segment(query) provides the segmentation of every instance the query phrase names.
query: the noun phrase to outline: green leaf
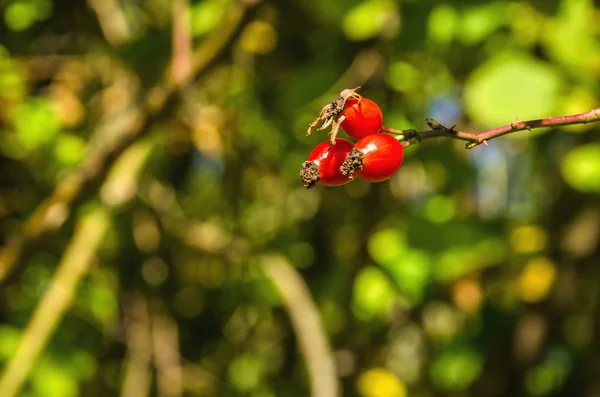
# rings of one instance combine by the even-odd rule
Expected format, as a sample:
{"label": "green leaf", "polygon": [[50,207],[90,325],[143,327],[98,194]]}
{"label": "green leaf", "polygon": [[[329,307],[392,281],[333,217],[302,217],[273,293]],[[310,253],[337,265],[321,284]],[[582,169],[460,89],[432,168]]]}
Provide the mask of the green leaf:
{"label": "green leaf", "polygon": [[18,107],[16,111],[14,123],[17,135],[20,141],[25,148],[30,150],[35,149],[53,140],[59,130],[60,126],[59,120],[52,107],[52,103],[47,99],[39,97],[35,97],[29,99]]}
{"label": "green leaf", "polygon": [[501,240],[493,238],[485,238],[478,242],[466,245],[451,247],[444,251],[435,264],[435,274],[437,279],[443,281],[453,281],[458,279],[466,274],[497,264],[504,258],[506,249],[505,245]]}
{"label": "green leaf", "polygon": [[15,99],[22,98],[26,89],[26,84],[23,76],[24,68],[20,63],[20,62],[10,57],[10,54],[6,48],[0,45],[0,97],[5,97],[11,99]]}
{"label": "green leaf", "polygon": [[459,20],[456,10],[451,6],[447,4],[443,4],[435,7],[430,13],[428,21],[428,36],[434,41],[440,43],[447,43],[451,42],[455,34],[455,32],[458,26]]}
{"label": "green leaf", "polygon": [[407,92],[414,89],[419,85],[421,80],[420,71],[411,63],[401,61],[393,62],[388,69],[386,75],[386,80],[391,87],[396,91],[401,92]]}
{"label": "green leaf", "polygon": [[65,165],[69,166],[78,164],[84,157],[86,146],[85,140],[76,135],[63,133],[59,135],[54,148],[54,155],[59,162]]}
{"label": "green leaf", "polygon": [[505,2],[496,2],[481,6],[469,7],[463,14],[458,29],[458,36],[464,43],[471,44],[475,44],[487,38],[499,28],[506,20],[507,7]]}
{"label": "green leaf", "polygon": [[24,1],[18,1],[11,4],[5,9],[4,18],[6,23],[10,29],[16,32],[24,31],[30,27],[36,22],[37,14],[35,6],[32,2]]}
{"label": "green leaf", "polygon": [[587,65],[591,66],[595,62],[593,54],[597,54],[600,47],[596,38],[596,23],[594,19],[594,6],[592,0],[563,0],[559,14],[548,23],[546,33],[543,37],[548,53],[555,59],[565,65],[583,67]]}
{"label": "green leaf", "polygon": [[356,317],[362,320],[370,320],[378,316],[385,315],[390,308],[395,296],[393,287],[387,276],[380,270],[375,267],[371,266],[362,269],[355,279],[353,291],[353,310]]}
{"label": "green leaf", "polygon": [[16,350],[17,346],[21,336],[21,331],[17,328],[9,326],[2,326],[0,329],[0,358],[4,359],[8,358],[12,356]]}
{"label": "green leaf", "polygon": [[202,1],[191,7],[191,31],[194,36],[201,36],[211,31],[218,26],[226,10],[228,1],[212,0],[208,0],[206,1]]}
{"label": "green leaf", "polygon": [[395,263],[385,266],[390,273],[396,284],[400,288],[407,298],[412,304],[417,303],[421,300],[424,290],[430,278],[432,265],[430,256],[424,251],[414,250],[410,250],[399,258]]}
{"label": "green leaf", "polygon": [[554,109],[557,101],[561,80],[555,69],[542,62],[527,57],[511,56],[507,57],[497,56],[477,69],[467,82],[465,97],[466,109],[470,117],[475,121],[485,127],[493,127],[509,123],[517,118],[521,120],[546,117],[550,115]]}
{"label": "green leaf", "polygon": [[596,143],[592,143],[574,149],[567,153],[562,162],[561,167],[561,172],[563,177],[568,184],[575,189],[585,192],[600,192],[600,144]]}
{"label": "green leaf", "polygon": [[370,39],[382,34],[394,34],[397,29],[400,20],[398,7],[395,2],[382,0],[373,0],[369,1],[365,1],[354,7],[347,13],[343,20],[343,31],[350,40],[359,41]]}
{"label": "green leaf", "polygon": [[77,379],[73,377],[69,370],[55,361],[48,358],[44,357],[35,368],[32,378],[32,383],[37,395],[49,397],[69,397],[78,395],[78,388]]}
{"label": "green leaf", "polygon": [[431,373],[432,379],[435,385],[442,390],[455,391],[460,391],[464,390],[476,380],[478,379],[482,371],[484,362],[483,356],[472,349],[466,346],[465,347],[455,348],[443,353],[436,359],[431,368]]}
{"label": "green leaf", "polygon": [[371,257],[378,264],[384,266],[395,262],[406,252],[407,248],[404,235],[396,229],[383,229],[373,234],[369,240],[368,245],[368,250]]}
{"label": "green leaf", "polygon": [[247,392],[259,386],[264,369],[264,363],[258,358],[248,354],[243,354],[233,359],[229,365],[228,370],[228,378],[232,385],[241,391]]}
{"label": "green leaf", "polygon": [[425,215],[430,222],[437,223],[445,223],[453,219],[456,213],[455,205],[453,200],[449,197],[441,195],[436,195],[429,199],[425,207]]}

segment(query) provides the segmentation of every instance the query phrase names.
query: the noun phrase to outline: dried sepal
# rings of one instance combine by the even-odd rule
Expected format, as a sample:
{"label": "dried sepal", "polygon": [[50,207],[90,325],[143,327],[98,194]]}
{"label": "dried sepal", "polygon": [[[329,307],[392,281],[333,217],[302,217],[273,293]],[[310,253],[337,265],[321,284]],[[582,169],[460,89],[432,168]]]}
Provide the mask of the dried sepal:
{"label": "dried sepal", "polygon": [[[335,139],[339,131],[341,124],[345,119],[342,113],[349,98],[354,98],[358,99],[359,103],[362,98],[362,96],[356,92],[361,86],[351,89],[345,89],[340,93],[340,97],[335,99],[329,104],[323,107],[319,115],[309,126],[307,130],[307,135],[310,135],[313,128],[317,128],[318,132],[332,126],[332,130],[330,134],[330,139],[331,145],[335,145]],[[322,122],[321,128],[317,126]]]}

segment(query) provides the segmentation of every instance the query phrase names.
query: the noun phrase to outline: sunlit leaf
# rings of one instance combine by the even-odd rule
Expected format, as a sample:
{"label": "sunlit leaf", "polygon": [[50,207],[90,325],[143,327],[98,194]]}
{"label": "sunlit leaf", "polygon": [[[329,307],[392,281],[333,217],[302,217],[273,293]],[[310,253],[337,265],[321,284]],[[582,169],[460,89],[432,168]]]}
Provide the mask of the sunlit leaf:
{"label": "sunlit leaf", "polygon": [[561,172],[564,179],[571,187],[584,192],[600,192],[600,144],[592,143],[572,149],[564,158],[561,165]]}
{"label": "sunlit leaf", "polygon": [[454,202],[450,197],[440,195],[436,195],[429,199],[425,207],[425,215],[431,222],[436,223],[445,223],[451,220],[455,215],[456,211],[455,207]]}
{"label": "sunlit leaf", "polygon": [[277,32],[272,25],[262,21],[254,21],[245,28],[240,37],[240,47],[244,50],[251,53],[264,54],[273,50],[277,43],[278,37]]}
{"label": "sunlit leaf", "polygon": [[595,37],[594,6],[593,0],[561,0],[560,11],[557,16],[550,20],[546,27],[545,35],[543,37],[545,44],[553,58],[566,65],[572,67],[582,67],[594,61],[590,55],[596,53],[600,47]]}
{"label": "sunlit leaf", "polygon": [[363,397],[403,397],[407,396],[406,388],[403,382],[391,372],[384,368],[374,368],[363,373],[358,377],[357,384],[357,388]]}
{"label": "sunlit leaf", "polygon": [[478,353],[470,347],[462,347],[460,348],[454,348],[443,353],[434,361],[431,370],[431,377],[436,386],[440,389],[450,391],[459,391],[464,390],[471,385],[474,381],[478,379],[482,371],[484,362],[482,355]]}
{"label": "sunlit leaf", "polygon": [[380,270],[374,267],[366,267],[360,271],[354,282],[353,293],[353,310],[356,317],[362,320],[369,320],[385,314],[390,308],[395,296],[394,289],[386,275]]}
{"label": "sunlit leaf", "polygon": [[428,21],[428,33],[431,39],[440,43],[449,43],[453,38],[458,25],[459,19],[456,11],[450,4],[439,4],[430,13]]}
{"label": "sunlit leaf", "polygon": [[211,31],[217,27],[226,10],[227,4],[227,0],[204,0],[206,1],[201,1],[192,6],[190,11],[191,31],[194,36],[201,36]]}
{"label": "sunlit leaf", "polygon": [[431,259],[427,252],[411,249],[392,263],[387,263],[385,266],[392,276],[397,285],[411,303],[418,303],[422,297],[423,291],[429,281],[431,273]]}
{"label": "sunlit leaf", "polygon": [[78,395],[78,388],[77,379],[72,376],[69,370],[60,365],[55,361],[46,357],[40,361],[33,372],[32,381],[33,386],[39,395],[43,395],[49,397],[69,397]]}
{"label": "sunlit leaf", "polygon": [[435,264],[435,274],[438,279],[447,281],[456,280],[464,275],[499,263],[506,253],[506,246],[498,239],[488,238],[470,245],[450,247],[443,253]]}
{"label": "sunlit leaf", "polygon": [[5,326],[0,327],[0,358],[6,359],[12,356],[16,350],[19,341],[21,336],[21,331],[17,328],[5,325]]}
{"label": "sunlit leaf", "polygon": [[461,16],[457,25],[458,37],[464,42],[470,44],[476,43],[486,38],[502,25],[506,20],[506,3],[502,2],[490,2],[492,3],[481,5],[477,5],[466,9]]}
{"label": "sunlit leaf", "polygon": [[232,385],[239,390],[247,392],[257,387],[258,386],[262,376],[264,366],[261,360],[257,357],[248,354],[244,354],[233,359],[229,365],[228,370],[228,378]]}
{"label": "sunlit leaf", "polygon": [[516,228],[511,232],[509,237],[511,245],[514,251],[518,253],[533,253],[541,251],[546,247],[547,239],[547,234],[544,229],[536,225],[524,225]]}
{"label": "sunlit leaf", "polygon": [[387,72],[386,79],[389,85],[395,90],[401,92],[406,92],[412,90],[419,84],[421,76],[420,75],[420,71],[413,65],[407,62],[397,61],[390,65]]}
{"label": "sunlit leaf", "polygon": [[18,137],[25,148],[30,149],[35,149],[51,141],[59,131],[60,125],[59,121],[50,101],[44,98],[38,97],[33,97],[25,102],[16,110],[14,123]]}
{"label": "sunlit leaf", "polygon": [[0,45],[0,97],[15,99],[21,98],[25,92],[25,80],[23,76],[23,68],[18,60],[11,58],[10,54],[6,48]]}
{"label": "sunlit leaf", "polygon": [[400,20],[399,12],[396,2],[385,0],[366,0],[353,8],[345,15],[343,22],[343,30],[347,37],[351,40],[359,41],[369,39],[377,36],[381,34],[393,34],[397,28]]}
{"label": "sunlit leaf", "polygon": [[558,91],[562,81],[554,68],[545,63],[527,57],[511,56],[507,57],[502,55],[493,58],[473,72],[467,83],[465,94],[466,109],[473,120],[485,127],[491,127],[506,124],[517,119],[523,120],[547,117],[552,114],[558,99]]}
{"label": "sunlit leaf", "polygon": [[397,260],[405,253],[407,249],[403,233],[396,229],[383,229],[373,234],[369,240],[368,245],[369,253],[375,262],[381,265],[393,264]]}
{"label": "sunlit leaf", "polygon": [[548,257],[537,257],[530,260],[525,266],[517,281],[518,293],[522,300],[528,302],[536,302],[540,301],[546,297],[556,277],[556,266]]}
{"label": "sunlit leaf", "polygon": [[22,1],[17,1],[9,5],[4,12],[4,19],[7,25],[14,31],[22,31],[27,29],[33,25],[36,22],[37,14],[35,6],[33,2],[20,0]]}
{"label": "sunlit leaf", "polygon": [[78,164],[84,157],[86,147],[86,143],[80,136],[64,133],[66,134],[60,134],[57,139],[55,144],[54,153],[57,159],[63,164],[68,166]]}

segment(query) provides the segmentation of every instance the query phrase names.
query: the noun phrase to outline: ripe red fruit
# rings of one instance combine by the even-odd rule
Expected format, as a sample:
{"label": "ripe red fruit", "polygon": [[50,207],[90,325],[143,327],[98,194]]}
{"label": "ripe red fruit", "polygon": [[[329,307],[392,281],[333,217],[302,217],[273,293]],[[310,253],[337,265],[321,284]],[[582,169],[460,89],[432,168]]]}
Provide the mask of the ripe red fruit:
{"label": "ripe red fruit", "polygon": [[400,168],[403,158],[403,149],[402,144],[392,136],[384,133],[378,133],[364,137],[357,142],[340,169],[343,174],[351,177],[356,176],[371,182],[379,182],[389,178]]}
{"label": "ripe red fruit", "polygon": [[346,100],[344,109],[342,113],[345,118],[341,125],[345,132],[350,136],[359,139],[372,134],[378,133],[382,125],[383,117],[381,110],[375,102],[367,98],[358,99],[354,97],[351,97]]}
{"label": "ripe red fruit", "polygon": [[354,144],[348,140],[340,138],[336,138],[333,146],[329,140],[318,144],[309,155],[308,160],[303,163],[300,173],[300,178],[306,189],[314,187],[317,183],[326,186],[339,186],[350,182],[353,178],[349,175],[343,175],[341,171],[341,167],[347,156],[353,148]]}

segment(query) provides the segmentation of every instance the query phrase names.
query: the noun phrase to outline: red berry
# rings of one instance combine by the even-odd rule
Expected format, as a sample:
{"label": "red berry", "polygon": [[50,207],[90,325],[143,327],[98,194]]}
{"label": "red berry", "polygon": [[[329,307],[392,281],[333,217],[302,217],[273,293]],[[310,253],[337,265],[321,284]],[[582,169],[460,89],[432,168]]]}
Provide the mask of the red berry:
{"label": "red berry", "polygon": [[352,149],[354,144],[348,140],[340,138],[335,139],[336,144],[332,146],[329,140],[321,143],[315,147],[308,157],[308,160],[303,163],[300,173],[300,180],[304,183],[304,187],[308,189],[314,187],[317,183],[326,186],[339,186],[350,182],[353,178],[349,175],[343,175],[341,171],[341,166]]}
{"label": "red berry", "polygon": [[389,178],[400,168],[403,158],[403,148],[400,142],[390,135],[382,133],[378,133],[364,137],[357,142],[340,169],[343,175],[354,176],[354,175],[371,182],[379,182]]}
{"label": "red berry", "polygon": [[372,134],[378,133],[382,125],[383,117],[381,110],[375,102],[367,98],[358,99],[351,97],[346,100],[344,109],[342,113],[345,118],[341,125],[345,132],[350,136],[359,139]]}

